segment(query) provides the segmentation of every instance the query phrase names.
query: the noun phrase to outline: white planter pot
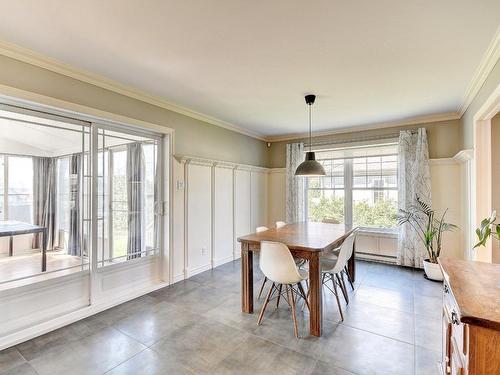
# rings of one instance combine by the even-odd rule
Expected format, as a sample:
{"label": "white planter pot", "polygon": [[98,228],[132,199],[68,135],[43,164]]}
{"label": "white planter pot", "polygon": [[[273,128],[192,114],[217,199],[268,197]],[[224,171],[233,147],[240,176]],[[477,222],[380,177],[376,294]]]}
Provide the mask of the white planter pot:
{"label": "white planter pot", "polygon": [[443,280],[443,275],[440,266],[436,263],[432,263],[427,260],[424,260],[423,263],[425,273],[428,278],[432,280],[441,281]]}

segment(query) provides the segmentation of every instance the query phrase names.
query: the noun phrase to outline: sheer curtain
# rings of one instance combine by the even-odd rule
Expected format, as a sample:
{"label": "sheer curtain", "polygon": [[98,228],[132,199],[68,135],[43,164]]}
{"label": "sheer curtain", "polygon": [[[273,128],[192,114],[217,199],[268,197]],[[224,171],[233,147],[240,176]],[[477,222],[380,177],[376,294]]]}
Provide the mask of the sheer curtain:
{"label": "sheer curtain", "polygon": [[292,143],[286,145],[286,221],[290,223],[303,221],[305,220],[304,213],[304,182],[302,177],[295,176],[295,172],[298,166],[304,159],[304,143]]}
{"label": "sheer curtain", "polygon": [[70,218],[68,242],[68,249],[67,251],[68,255],[79,256],[81,255],[81,235],[82,237],[81,228],[81,212],[80,199],[83,181],[82,176],[82,154],[71,154],[69,169],[70,167]]}
{"label": "sheer curtain", "polygon": [[[55,240],[55,226],[56,204],[56,159],[48,157],[33,157],[33,224],[47,228],[47,248],[52,250]],[[41,246],[40,236],[35,235],[33,239],[33,248],[37,248]]]}
{"label": "sheer curtain", "polygon": [[144,185],[145,181],[145,159],[143,149],[140,143],[127,144],[127,196],[129,217],[128,218],[128,240],[127,249],[128,259],[139,258],[145,249],[145,189]]}
{"label": "sheer curtain", "polygon": [[[429,161],[427,137],[425,128],[419,128],[418,131],[401,131],[399,139],[398,152],[398,205],[400,209],[408,210],[411,206],[415,205],[417,196],[425,203],[431,204],[431,182],[429,166]],[[399,227],[398,239],[397,262],[400,265],[422,268],[425,252],[425,248],[414,229],[408,224],[404,224]]]}

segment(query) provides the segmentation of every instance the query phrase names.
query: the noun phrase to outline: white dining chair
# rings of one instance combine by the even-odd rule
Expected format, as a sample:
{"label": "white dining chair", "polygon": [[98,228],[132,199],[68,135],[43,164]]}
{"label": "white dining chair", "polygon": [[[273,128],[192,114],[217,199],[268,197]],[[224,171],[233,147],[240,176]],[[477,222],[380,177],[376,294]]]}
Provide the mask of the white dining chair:
{"label": "white dining chair", "polygon": [[[340,250],[336,259],[332,257],[321,257],[320,260],[322,275],[322,284],[333,293],[336,297],[337,302],[342,322],[344,318],[339,298],[337,286],[341,289],[343,295],[347,303],[349,303],[348,295],[343,276],[344,272],[347,268],[347,262],[352,255],[356,233],[354,232],[347,237],[341,245]],[[328,282],[332,282],[333,290],[328,286]]]}
{"label": "white dining chair", "polygon": [[279,229],[287,225],[287,223],[283,221],[277,221],[276,224],[276,228]]}
{"label": "white dining chair", "polygon": [[[264,279],[261,285],[261,287],[258,295],[258,299],[260,299],[265,285],[267,281],[267,279],[265,276]],[[256,228],[256,233],[264,232],[265,231],[269,230],[269,228],[265,226],[260,226]]]}
{"label": "white dining chair", "polygon": [[[282,295],[291,307],[293,320],[295,337],[298,338],[298,330],[296,312],[296,297],[304,299],[306,305],[309,308],[306,294],[301,283],[308,278],[308,272],[297,268],[293,257],[287,246],[281,243],[276,242],[262,241],[260,252],[260,268],[266,278],[272,282],[272,284],[260,313],[257,324],[261,324],[268,303],[274,298],[279,299]],[[284,285],[286,291],[282,291]]]}

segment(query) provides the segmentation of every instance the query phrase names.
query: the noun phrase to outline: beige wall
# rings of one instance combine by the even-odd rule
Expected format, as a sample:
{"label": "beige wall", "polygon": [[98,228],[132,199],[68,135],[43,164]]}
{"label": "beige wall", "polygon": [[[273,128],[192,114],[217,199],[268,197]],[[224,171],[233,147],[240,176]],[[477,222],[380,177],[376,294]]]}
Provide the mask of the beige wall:
{"label": "beige wall", "polygon": [[109,112],[175,129],[175,154],[190,155],[245,164],[260,166],[267,166],[267,148],[265,142],[164,109],[66,76],[0,55],[0,84]]}
{"label": "beige wall", "polygon": [[[430,159],[453,157],[460,149],[461,138],[460,129],[460,120],[451,120],[449,121],[444,121],[419,125],[403,126],[353,132],[349,132],[338,134],[313,138],[313,142],[322,142],[330,140],[339,141],[351,141],[358,138],[382,136],[396,134],[401,130],[406,129],[414,129],[419,127],[423,127],[427,128]],[[292,141],[285,141],[272,143],[269,153],[269,160],[268,165],[272,168],[285,167],[285,146],[287,143],[300,141],[295,139]]]}
{"label": "beige wall", "polygon": [[471,149],[474,147],[473,140],[473,117],[500,83],[500,62],[497,62],[494,68],[487,78],[480,90],[466,111],[461,118],[461,135],[462,133],[461,146],[462,149]]}

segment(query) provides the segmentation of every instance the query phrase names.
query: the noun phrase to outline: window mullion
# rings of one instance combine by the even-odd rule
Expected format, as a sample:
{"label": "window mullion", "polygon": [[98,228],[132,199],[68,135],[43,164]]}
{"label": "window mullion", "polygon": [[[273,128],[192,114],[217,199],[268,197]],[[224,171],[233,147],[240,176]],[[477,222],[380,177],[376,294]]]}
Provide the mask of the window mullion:
{"label": "window mullion", "polygon": [[352,192],[353,182],[353,159],[344,159],[344,184],[345,188],[344,197],[344,220],[346,225],[353,225],[353,204],[352,200],[353,196]]}

